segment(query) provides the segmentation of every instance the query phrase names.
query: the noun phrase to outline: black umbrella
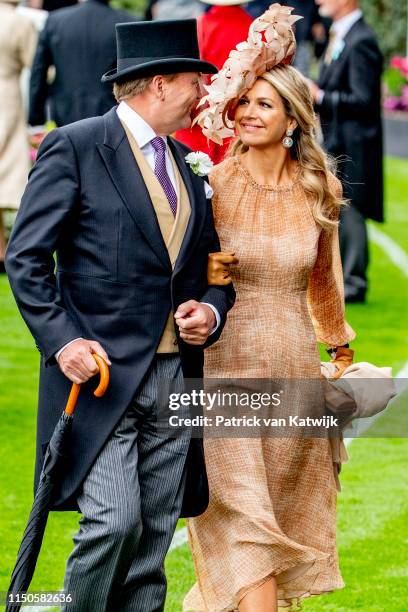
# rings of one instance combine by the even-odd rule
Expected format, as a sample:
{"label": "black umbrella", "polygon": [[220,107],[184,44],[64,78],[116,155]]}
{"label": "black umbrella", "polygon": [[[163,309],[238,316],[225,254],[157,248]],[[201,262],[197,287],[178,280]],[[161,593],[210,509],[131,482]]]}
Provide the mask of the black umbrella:
{"label": "black umbrella", "polygon": [[[22,603],[17,601],[22,593],[26,592],[32,579],[42,542],[48,517],[54,486],[58,479],[63,465],[72,426],[73,415],[81,386],[74,383],[71,390],[66,407],[59,420],[49,443],[44,460],[43,467],[32,508],[19,550],[8,591],[6,612],[16,612],[21,609]],[[94,392],[94,396],[101,397],[105,392],[109,383],[109,369],[105,361],[97,355],[93,354],[100,372],[100,383]]]}

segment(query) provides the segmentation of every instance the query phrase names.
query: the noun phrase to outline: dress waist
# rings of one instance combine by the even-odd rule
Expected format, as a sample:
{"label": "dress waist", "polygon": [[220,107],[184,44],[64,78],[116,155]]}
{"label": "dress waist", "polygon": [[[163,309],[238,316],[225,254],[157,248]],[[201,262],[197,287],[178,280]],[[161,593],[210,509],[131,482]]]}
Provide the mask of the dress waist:
{"label": "dress waist", "polygon": [[269,287],[254,285],[249,283],[245,283],[238,281],[233,281],[236,292],[244,297],[251,298],[249,297],[260,298],[270,296],[281,296],[286,298],[292,296],[298,298],[304,296],[306,297],[307,291],[307,287],[303,286],[295,287],[297,286],[285,287],[280,286],[273,287]]}

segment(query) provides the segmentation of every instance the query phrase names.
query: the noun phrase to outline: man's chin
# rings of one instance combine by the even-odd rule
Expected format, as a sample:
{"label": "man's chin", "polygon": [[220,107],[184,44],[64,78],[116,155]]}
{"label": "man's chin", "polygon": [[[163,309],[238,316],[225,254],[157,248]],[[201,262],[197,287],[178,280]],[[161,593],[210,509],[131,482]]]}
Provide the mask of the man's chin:
{"label": "man's chin", "polygon": [[318,10],[319,16],[323,18],[331,18],[331,15],[330,10],[322,6],[320,6]]}
{"label": "man's chin", "polygon": [[186,116],[180,124],[181,124],[179,128],[177,129],[187,129],[191,128],[192,124],[192,119],[190,116]]}

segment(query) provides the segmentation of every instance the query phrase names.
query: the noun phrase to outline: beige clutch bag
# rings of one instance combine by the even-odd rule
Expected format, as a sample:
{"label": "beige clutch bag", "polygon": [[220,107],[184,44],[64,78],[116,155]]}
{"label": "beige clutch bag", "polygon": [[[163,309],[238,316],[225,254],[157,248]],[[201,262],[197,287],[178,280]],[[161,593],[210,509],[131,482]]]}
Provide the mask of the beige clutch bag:
{"label": "beige clutch bag", "polygon": [[332,378],[335,373],[335,366],[330,362],[323,362],[321,366],[321,372],[324,378],[324,391],[327,408],[334,414],[349,422],[353,419],[372,417],[385,409],[390,401],[398,392],[392,376],[392,369],[388,367],[378,367],[366,362],[352,364],[343,371],[341,377],[336,380]]}
{"label": "beige clutch bag", "polygon": [[389,366],[380,368],[366,362],[356,363],[349,366],[342,372],[340,378],[332,378],[338,375],[338,370],[333,362],[321,362],[321,368],[326,406],[339,420],[341,424],[339,436],[330,438],[334,467],[334,476],[337,490],[341,492],[341,485],[339,479],[341,464],[348,461],[348,456],[341,431],[355,419],[371,417],[385,410],[389,402],[398,392],[392,376],[392,370]]}

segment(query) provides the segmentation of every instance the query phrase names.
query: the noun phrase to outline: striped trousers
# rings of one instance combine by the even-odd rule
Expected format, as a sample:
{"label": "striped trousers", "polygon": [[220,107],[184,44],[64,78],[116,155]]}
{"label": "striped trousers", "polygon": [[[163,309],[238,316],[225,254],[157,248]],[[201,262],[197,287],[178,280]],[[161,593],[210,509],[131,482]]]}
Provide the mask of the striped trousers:
{"label": "striped trousers", "polygon": [[190,437],[190,431],[179,432],[175,438],[167,431],[158,433],[154,424],[159,408],[159,391],[165,379],[173,379],[174,391],[182,392],[183,382],[180,359],[177,354],[156,356],[135,398],[97,458],[83,485],[78,501],[82,517],[79,522],[79,531],[74,537],[74,549],[67,562],[64,591],[72,594],[73,602],[62,607],[63,612],[154,612],[163,610],[166,593],[166,578],[164,572],[164,562],[180,513],[185,481],[185,463]]}

